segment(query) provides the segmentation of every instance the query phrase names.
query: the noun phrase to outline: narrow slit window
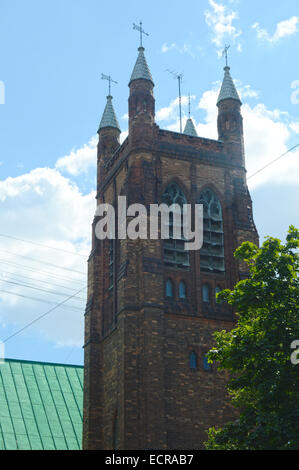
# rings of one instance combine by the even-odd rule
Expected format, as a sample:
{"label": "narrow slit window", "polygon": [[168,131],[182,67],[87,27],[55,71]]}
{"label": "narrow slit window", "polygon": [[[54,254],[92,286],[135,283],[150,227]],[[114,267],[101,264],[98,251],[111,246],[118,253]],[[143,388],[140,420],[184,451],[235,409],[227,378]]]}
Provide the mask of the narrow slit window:
{"label": "narrow slit window", "polygon": [[195,370],[197,369],[197,356],[195,352],[191,352],[189,356],[189,363],[190,369]]}
{"label": "narrow slit window", "polygon": [[210,302],[210,291],[209,286],[208,284],[204,284],[202,287],[202,299],[204,303],[209,304]]}
{"label": "narrow slit window", "polygon": [[173,283],[170,279],[166,281],[166,290],[165,295],[166,293],[166,298],[173,298],[174,289],[173,288]]}
{"label": "narrow slit window", "polygon": [[181,281],[179,284],[179,299],[182,300],[186,300],[187,298],[186,285],[184,281]]}

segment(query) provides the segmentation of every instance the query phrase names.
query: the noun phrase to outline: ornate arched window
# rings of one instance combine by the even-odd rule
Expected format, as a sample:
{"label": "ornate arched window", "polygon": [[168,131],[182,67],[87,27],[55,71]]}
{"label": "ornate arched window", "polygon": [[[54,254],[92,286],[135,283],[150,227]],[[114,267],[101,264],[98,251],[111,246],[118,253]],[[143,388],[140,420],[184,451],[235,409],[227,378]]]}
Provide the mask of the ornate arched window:
{"label": "ornate arched window", "polygon": [[204,284],[202,287],[202,301],[207,304],[210,303],[210,291],[209,286],[208,284]]}
{"label": "ornate arched window", "polygon": [[174,294],[173,283],[169,278],[166,282],[165,289],[165,294],[166,298],[173,298]]}
{"label": "ornate arched window", "polygon": [[225,272],[224,259],[224,242],[223,225],[222,210],[220,202],[214,192],[207,188],[200,196],[198,203],[203,204],[204,214],[204,219],[203,223],[204,227],[203,241],[203,245],[200,251],[200,259],[201,271],[210,272]]}
{"label": "ornate arched window", "polygon": [[[189,262],[189,251],[185,250],[184,246],[186,241],[183,236],[183,232],[180,239],[173,239],[174,227],[174,221],[173,214],[174,213],[170,212],[169,221],[169,239],[164,241],[164,261],[165,265],[171,267],[175,268],[188,269],[190,265]],[[176,183],[171,183],[166,189],[163,195],[162,200],[163,203],[169,206],[173,204],[178,204],[182,208],[184,204],[188,204],[186,198],[182,190]],[[181,222],[181,230],[183,226]]]}
{"label": "ornate arched window", "polygon": [[187,296],[186,287],[186,285],[184,281],[180,281],[179,286],[179,299],[182,300],[186,300]]}

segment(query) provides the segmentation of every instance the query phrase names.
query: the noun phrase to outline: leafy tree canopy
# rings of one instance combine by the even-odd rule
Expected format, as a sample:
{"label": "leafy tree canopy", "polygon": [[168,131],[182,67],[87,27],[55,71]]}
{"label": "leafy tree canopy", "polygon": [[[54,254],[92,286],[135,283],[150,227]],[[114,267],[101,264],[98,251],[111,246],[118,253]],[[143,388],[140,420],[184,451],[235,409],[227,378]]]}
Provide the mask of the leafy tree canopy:
{"label": "leafy tree canopy", "polygon": [[291,343],[299,338],[299,281],[298,277],[299,265],[299,231],[291,225],[284,245],[277,239],[268,236],[261,249],[250,242],[245,242],[237,249],[235,256],[239,261],[247,263],[251,274],[249,278],[238,283],[232,291],[225,290],[218,294],[218,300],[226,302],[234,307],[238,318],[237,326],[229,332],[222,331],[215,334],[217,346],[208,353],[209,362],[218,361],[220,369],[229,371],[231,377],[228,388],[233,404],[239,411],[239,418],[220,429],[209,429],[209,438],[206,444],[207,449],[247,450],[272,449],[285,450],[299,448],[299,365],[291,364]]}

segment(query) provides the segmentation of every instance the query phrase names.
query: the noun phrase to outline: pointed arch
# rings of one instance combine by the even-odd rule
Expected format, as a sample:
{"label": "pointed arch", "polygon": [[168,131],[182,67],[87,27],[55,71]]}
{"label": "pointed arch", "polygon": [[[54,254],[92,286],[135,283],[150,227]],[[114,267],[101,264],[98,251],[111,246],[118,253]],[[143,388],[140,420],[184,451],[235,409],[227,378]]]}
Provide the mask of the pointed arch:
{"label": "pointed arch", "polygon": [[214,191],[209,187],[202,191],[197,204],[203,204],[204,218],[204,239],[202,248],[200,254],[201,271],[208,272],[225,272],[224,255],[224,240],[222,207],[219,199]]}
{"label": "pointed arch", "polygon": [[[189,260],[189,251],[185,250],[185,240],[182,233],[180,239],[173,238],[173,222],[173,215],[170,211],[169,222],[169,239],[164,241],[164,261],[165,265],[173,268],[188,269],[190,265]],[[180,186],[175,182],[171,182],[166,188],[162,196],[162,202],[168,206],[175,204],[179,205],[182,208],[187,202],[186,196]]]}
{"label": "pointed arch", "polygon": [[162,196],[162,202],[168,205],[174,204],[178,204],[181,206],[187,203],[187,200],[184,192],[181,187],[177,182],[173,181],[167,185]]}

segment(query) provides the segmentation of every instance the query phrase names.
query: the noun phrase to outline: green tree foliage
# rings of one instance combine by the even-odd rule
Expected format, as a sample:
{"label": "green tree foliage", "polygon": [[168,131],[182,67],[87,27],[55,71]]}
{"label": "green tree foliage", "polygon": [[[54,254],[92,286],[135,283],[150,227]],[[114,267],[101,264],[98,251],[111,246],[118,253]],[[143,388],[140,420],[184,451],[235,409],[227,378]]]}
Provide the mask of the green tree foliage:
{"label": "green tree foliage", "polygon": [[206,449],[249,450],[276,449],[281,450],[299,449],[299,365],[291,364],[291,343],[295,340],[299,340],[299,281],[298,277],[299,265],[299,231],[292,225],[289,230],[285,246],[279,240],[268,236],[261,249],[249,242],[245,242],[236,250],[235,257],[242,262],[246,262],[251,272],[250,278],[239,282],[232,291],[226,290],[218,294],[218,299],[232,305],[237,313],[238,322],[236,328],[229,332],[222,331],[215,334],[217,346],[208,353],[209,362],[218,361],[220,369],[229,371],[231,377],[228,388],[233,404],[239,411],[239,418],[220,429],[210,428],[208,441],[206,445]]}

